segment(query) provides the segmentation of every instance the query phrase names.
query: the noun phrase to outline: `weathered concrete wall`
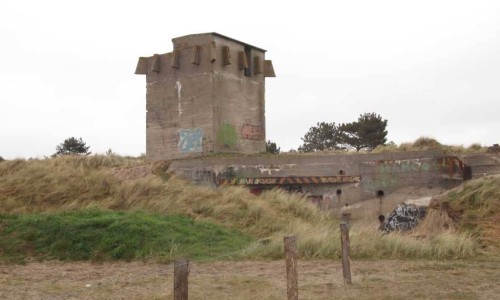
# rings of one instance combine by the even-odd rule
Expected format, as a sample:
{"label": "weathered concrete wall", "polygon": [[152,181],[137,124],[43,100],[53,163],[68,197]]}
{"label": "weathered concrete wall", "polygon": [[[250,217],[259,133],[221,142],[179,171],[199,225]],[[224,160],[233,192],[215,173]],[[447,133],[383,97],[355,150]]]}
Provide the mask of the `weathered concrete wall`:
{"label": "weathered concrete wall", "polygon": [[472,171],[473,178],[477,178],[489,175],[496,174],[500,174],[500,153],[479,153],[475,154],[471,154],[465,155],[461,157],[462,161],[467,165],[471,167]]}
{"label": "weathered concrete wall", "polygon": [[155,160],[170,158],[184,157],[193,154],[212,151],[214,138],[212,130],[213,126],[212,101],[211,94],[207,92],[212,89],[212,76],[208,74],[198,74],[184,77],[174,80],[169,80],[149,83],[147,89],[147,136],[146,151],[148,159]]}
{"label": "weathered concrete wall", "polygon": [[[265,65],[271,63],[265,61],[265,50],[213,33],[186,36],[173,39],[174,52],[139,59],[136,74],[146,74],[147,87],[146,100],[147,117],[146,154],[148,159],[155,160],[195,157],[217,152],[256,153],[265,152]],[[268,72],[267,76],[274,76]]]}
{"label": "weathered concrete wall", "polygon": [[424,152],[411,152],[349,155],[264,155],[244,157],[215,157],[173,161],[169,170],[180,176],[196,182],[212,185],[227,184],[243,185],[255,188],[271,188],[279,186],[292,190],[298,190],[320,199],[325,206],[337,206],[344,202],[352,203],[376,196],[377,192],[382,191],[386,195],[398,189],[409,186],[423,187],[454,186],[460,183],[463,178],[463,165],[458,158],[445,156],[439,152],[426,151]]}
{"label": "weathered concrete wall", "polygon": [[[245,69],[241,69],[238,61],[239,53],[246,51],[243,44],[217,37],[214,42],[224,48],[228,46],[231,59],[231,65],[218,64],[214,65],[213,81],[214,93],[214,129],[216,133],[216,139],[215,152],[222,152],[258,153],[265,152],[265,114],[264,91],[264,73],[255,73],[255,68],[251,68],[252,72],[251,76],[245,76]],[[256,49],[250,48],[249,60],[258,57],[261,64],[264,60],[264,52]],[[223,53],[222,51],[218,52],[218,59],[223,61]],[[262,70],[262,66],[258,67]]]}

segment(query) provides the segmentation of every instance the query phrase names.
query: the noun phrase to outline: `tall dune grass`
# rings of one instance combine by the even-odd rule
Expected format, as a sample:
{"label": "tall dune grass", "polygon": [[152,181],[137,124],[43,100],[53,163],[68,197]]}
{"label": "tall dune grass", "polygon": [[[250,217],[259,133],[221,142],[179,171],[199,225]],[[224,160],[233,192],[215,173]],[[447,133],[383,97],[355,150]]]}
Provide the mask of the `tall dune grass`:
{"label": "tall dune grass", "polygon": [[[304,258],[329,258],[338,257],[340,252],[339,221],[328,213],[321,211],[304,197],[279,190],[268,191],[259,196],[252,195],[243,187],[223,187],[216,189],[191,184],[173,177],[167,180],[162,176],[155,175],[155,166],[138,159],[102,156],[64,157],[42,160],[25,161],[21,160],[0,162],[0,213],[49,212],[70,210],[92,207],[124,211],[137,210],[168,214],[180,214],[187,215],[194,219],[207,220],[250,234],[260,240],[244,251],[244,256],[258,258],[272,258],[283,257],[283,235],[297,235],[300,256]],[[475,240],[465,235],[444,235],[428,239],[418,240],[411,236],[394,234],[382,236],[371,226],[353,226],[351,230],[352,257],[357,258],[443,258],[468,257],[475,252]],[[133,178],[121,178],[120,173],[135,168],[151,168],[152,172]]]}
{"label": "tall dune grass", "polygon": [[452,209],[462,214],[458,224],[461,229],[469,232],[479,239],[482,245],[486,247],[493,247],[500,251],[500,175],[490,176],[465,183],[462,187],[457,188],[451,191],[439,199],[439,201],[449,201]]}
{"label": "tall dune grass", "polygon": [[487,147],[483,147],[482,145],[475,143],[467,147],[460,145],[448,145],[442,144],[434,138],[426,137],[421,137],[412,142],[402,143],[399,145],[394,144],[390,144],[379,146],[372,151],[372,153],[399,152],[414,151],[418,151],[437,150],[452,155],[457,155],[477,153],[483,153],[487,151]]}
{"label": "tall dune grass", "polygon": [[[477,244],[469,234],[453,234],[447,233],[428,238],[419,238],[411,235],[397,232],[382,236],[375,228],[354,224],[350,231],[350,249],[351,257],[364,259],[383,258],[441,259],[446,258],[466,258],[475,255]],[[270,237],[253,244],[246,252],[249,257],[260,257],[281,258],[283,251],[283,236],[294,233],[297,237],[297,244],[300,256],[304,258],[337,258],[341,257],[340,233],[338,224],[329,224],[325,227],[318,224],[296,224],[290,224],[288,230],[275,233]]]}
{"label": "tall dune grass", "polygon": [[130,180],[122,180],[114,174],[124,168],[132,168],[143,166],[144,162],[124,160],[118,157],[112,158],[97,156],[87,157],[65,157],[43,160],[25,161],[21,160],[7,161],[0,164],[0,212],[11,213],[55,211],[92,207],[120,210],[141,210],[172,214],[182,213],[197,219],[209,219],[227,226],[244,230],[258,236],[263,236],[284,228],[292,220],[301,220],[306,223],[315,220],[329,220],[329,216],[299,196],[278,190],[265,192],[257,198],[242,187],[227,187],[216,189],[192,184],[173,177],[168,180],[156,175],[152,174]]}

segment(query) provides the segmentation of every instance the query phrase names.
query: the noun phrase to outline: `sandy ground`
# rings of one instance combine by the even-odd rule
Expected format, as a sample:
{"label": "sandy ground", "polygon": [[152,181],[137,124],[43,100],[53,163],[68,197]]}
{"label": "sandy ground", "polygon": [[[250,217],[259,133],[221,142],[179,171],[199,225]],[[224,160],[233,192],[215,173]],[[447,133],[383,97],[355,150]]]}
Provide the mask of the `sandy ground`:
{"label": "sandy ground", "polygon": [[[341,265],[340,261],[298,261],[299,279],[299,299],[497,299],[500,294],[500,261],[409,261],[389,260],[367,261],[352,261],[353,284],[349,287],[343,284]],[[138,262],[93,264],[89,263],[66,263],[56,261],[40,263],[34,262],[25,265],[0,265],[0,299],[172,299],[173,269],[171,265]],[[189,279],[189,299],[286,299],[286,286],[284,261],[242,261],[240,262],[223,262],[191,263]]]}

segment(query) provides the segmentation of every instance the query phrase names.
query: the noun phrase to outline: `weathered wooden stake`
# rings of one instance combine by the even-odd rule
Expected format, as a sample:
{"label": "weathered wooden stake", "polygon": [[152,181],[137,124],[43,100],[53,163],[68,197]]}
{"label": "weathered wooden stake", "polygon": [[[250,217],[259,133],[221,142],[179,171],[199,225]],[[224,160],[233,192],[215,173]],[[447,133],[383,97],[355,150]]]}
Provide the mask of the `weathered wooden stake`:
{"label": "weathered wooden stake", "polygon": [[297,261],[298,251],[296,245],[296,241],[295,236],[288,236],[284,238],[285,257],[286,263],[287,285],[287,300],[298,300],[298,284],[297,265]]}
{"label": "weathered wooden stake", "polygon": [[342,222],[347,224],[348,226],[350,225],[351,217],[352,216],[351,213],[345,212],[343,213],[342,214]]}
{"label": "weathered wooden stake", "polygon": [[350,250],[349,231],[348,224],[344,223],[343,223],[341,224],[340,225],[341,234],[342,256],[342,263],[344,282],[346,284],[350,284],[352,283],[351,279],[350,260]]}
{"label": "weathered wooden stake", "polygon": [[189,264],[189,260],[185,259],[176,259],[174,265],[174,300],[188,300],[188,286]]}

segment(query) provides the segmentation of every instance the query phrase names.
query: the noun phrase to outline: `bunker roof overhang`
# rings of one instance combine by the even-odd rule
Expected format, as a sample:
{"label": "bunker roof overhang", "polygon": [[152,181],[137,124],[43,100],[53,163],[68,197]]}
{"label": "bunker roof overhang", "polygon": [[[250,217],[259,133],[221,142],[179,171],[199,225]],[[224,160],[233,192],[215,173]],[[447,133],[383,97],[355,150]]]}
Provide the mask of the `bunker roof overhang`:
{"label": "bunker roof overhang", "polygon": [[220,34],[216,32],[208,32],[206,33],[192,34],[174,38],[173,37],[172,42],[174,42],[178,39],[182,39],[187,37],[201,35],[211,35],[215,36],[232,41],[239,43],[247,47],[249,47],[263,52],[267,52],[267,50],[254,46],[249,44],[230,37]]}

